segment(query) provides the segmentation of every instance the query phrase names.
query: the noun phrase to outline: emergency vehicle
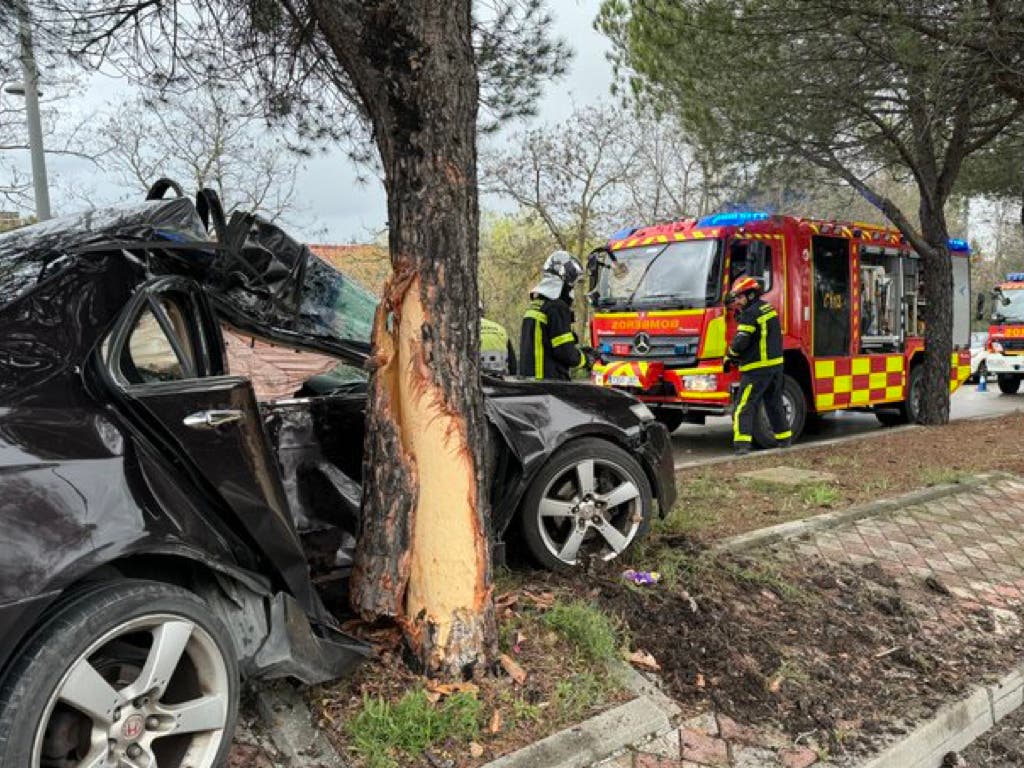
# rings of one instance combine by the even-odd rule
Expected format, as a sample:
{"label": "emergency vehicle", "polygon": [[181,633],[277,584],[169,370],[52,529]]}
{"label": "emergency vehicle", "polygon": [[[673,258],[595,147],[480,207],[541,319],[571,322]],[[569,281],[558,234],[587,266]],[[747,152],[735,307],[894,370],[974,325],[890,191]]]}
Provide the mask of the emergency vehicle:
{"label": "emergency vehicle", "polygon": [[[843,223],[752,212],[732,212],[619,232],[590,259],[591,339],[604,360],[592,369],[593,383],[626,390],[646,402],[671,431],[684,421],[703,424],[706,416],[731,414],[739,373],[722,369],[727,342],[735,332],[735,320],[724,305],[724,294],[737,276],[747,273],[763,282],[765,299],[778,309],[784,336],[785,406],[795,440],[813,415],[844,409],[873,410],[884,425],[916,421],[920,399],[924,339],[922,276],[919,258],[895,229],[860,223]],[[968,246],[960,240],[950,240],[954,284],[951,392],[970,374],[969,332],[971,319]],[[763,408],[754,430],[754,441],[763,447],[775,444]]]}
{"label": "emergency vehicle", "polygon": [[[985,364],[987,372],[996,374],[999,388],[1003,393],[1012,394],[1018,391],[1024,371],[1024,273],[1009,273],[1005,282],[999,284],[992,290],[992,312],[986,347]],[[978,319],[982,317],[985,297],[982,293],[978,298]]]}

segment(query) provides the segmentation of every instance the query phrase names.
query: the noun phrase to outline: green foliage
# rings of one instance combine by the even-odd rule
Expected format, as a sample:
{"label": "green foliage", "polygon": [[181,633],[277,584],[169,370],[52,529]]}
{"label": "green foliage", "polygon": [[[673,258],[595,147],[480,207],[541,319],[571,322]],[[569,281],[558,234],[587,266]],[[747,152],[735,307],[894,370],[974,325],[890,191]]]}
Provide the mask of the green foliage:
{"label": "green foliage", "polygon": [[589,660],[606,663],[616,657],[618,645],[615,630],[609,618],[594,606],[581,601],[575,601],[570,603],[558,603],[543,616],[544,623],[561,634],[568,640]]}
{"label": "green foliage", "polygon": [[829,506],[839,499],[840,495],[837,489],[827,483],[814,483],[800,488],[800,496],[802,501],[807,504],[818,506]]}
{"label": "green foliage", "polygon": [[569,679],[560,681],[556,684],[552,700],[552,704],[556,710],[557,716],[574,721],[579,719],[598,703],[603,701],[610,689],[610,684],[607,677],[600,678],[589,672],[585,672],[574,675]]}
{"label": "green foliage", "polygon": [[370,768],[396,768],[409,762],[408,758],[420,755],[425,749],[450,739],[465,742],[475,738],[479,734],[482,706],[475,696],[464,693],[452,694],[436,704],[431,703],[423,690],[415,690],[406,694],[395,704],[378,697],[366,697],[362,709],[346,726],[354,747]]}
{"label": "green foliage", "polygon": [[[688,133],[715,136],[727,153],[762,165],[810,163],[850,185],[901,228],[923,255],[940,236],[933,232],[926,241],[909,213],[880,191],[876,183],[880,170],[914,180],[933,210],[940,210],[949,198],[963,160],[1021,121],[1017,102],[996,79],[1003,66],[987,47],[1001,28],[979,4],[964,0],[946,4],[941,14],[931,13],[927,4],[873,0],[837,5],[827,0],[604,0],[596,25],[612,39],[615,68],[635,99],[678,115]],[[1013,44],[1005,51],[1017,61]]]}
{"label": "green foliage", "polygon": [[970,472],[954,469],[930,467],[923,470],[921,476],[921,480],[925,486],[931,486],[951,484],[957,484],[971,476]]}

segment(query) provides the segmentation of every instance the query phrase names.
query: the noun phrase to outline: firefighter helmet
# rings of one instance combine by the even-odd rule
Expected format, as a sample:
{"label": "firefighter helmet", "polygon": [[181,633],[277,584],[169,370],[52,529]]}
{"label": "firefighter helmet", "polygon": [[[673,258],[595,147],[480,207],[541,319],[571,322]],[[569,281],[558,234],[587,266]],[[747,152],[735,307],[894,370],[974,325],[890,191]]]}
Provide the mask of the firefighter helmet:
{"label": "firefighter helmet", "polygon": [[578,260],[566,251],[559,250],[551,253],[544,263],[542,270],[542,279],[532,292],[555,300],[561,296],[565,288],[571,289],[583,275],[583,268]]}
{"label": "firefighter helmet", "polygon": [[736,279],[726,297],[727,302],[733,301],[740,296],[754,291],[759,296],[762,292],[762,288],[760,282],[746,274]]}

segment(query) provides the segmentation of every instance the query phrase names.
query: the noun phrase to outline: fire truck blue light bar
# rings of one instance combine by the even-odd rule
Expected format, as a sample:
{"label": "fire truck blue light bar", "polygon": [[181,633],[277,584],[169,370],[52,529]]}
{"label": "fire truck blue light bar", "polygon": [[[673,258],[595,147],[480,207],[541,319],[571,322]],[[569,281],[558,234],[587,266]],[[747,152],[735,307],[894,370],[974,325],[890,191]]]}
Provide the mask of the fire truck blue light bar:
{"label": "fire truck blue light bar", "polygon": [[948,239],[948,247],[950,251],[959,252],[970,252],[970,247],[966,240],[954,238]]}
{"label": "fire truck blue light bar", "polygon": [[1008,282],[1024,282],[1024,272],[1016,272],[1007,274],[1007,278],[1006,278]]}
{"label": "fire truck blue light bar", "polygon": [[726,212],[714,214],[701,218],[697,223],[697,227],[730,226],[738,226],[755,221],[765,220],[769,218],[769,214],[764,212]]}

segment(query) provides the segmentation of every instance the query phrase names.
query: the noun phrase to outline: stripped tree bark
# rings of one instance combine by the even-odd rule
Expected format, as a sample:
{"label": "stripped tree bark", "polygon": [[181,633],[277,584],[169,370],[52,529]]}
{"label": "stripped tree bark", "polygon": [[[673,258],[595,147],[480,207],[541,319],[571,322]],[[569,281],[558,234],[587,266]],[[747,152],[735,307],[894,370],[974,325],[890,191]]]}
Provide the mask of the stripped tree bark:
{"label": "stripped tree bark", "polygon": [[338,14],[338,3],[314,3],[327,41],[352,80],[371,119],[384,170],[389,209],[390,251],[394,271],[376,318],[364,466],[364,513],[351,589],[353,606],[365,618],[393,617],[401,623],[409,643],[428,674],[468,675],[492,658],[496,637],[492,600],[484,468],[484,412],[479,384],[477,262],[476,126],[478,87],[473,51],[470,1],[435,3],[430,0],[370,0]]}

